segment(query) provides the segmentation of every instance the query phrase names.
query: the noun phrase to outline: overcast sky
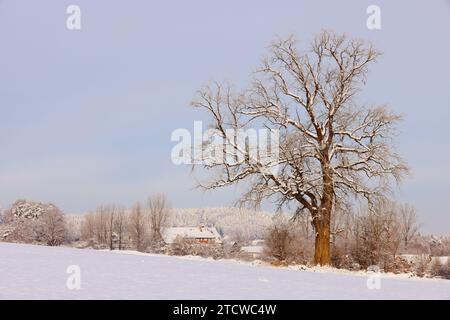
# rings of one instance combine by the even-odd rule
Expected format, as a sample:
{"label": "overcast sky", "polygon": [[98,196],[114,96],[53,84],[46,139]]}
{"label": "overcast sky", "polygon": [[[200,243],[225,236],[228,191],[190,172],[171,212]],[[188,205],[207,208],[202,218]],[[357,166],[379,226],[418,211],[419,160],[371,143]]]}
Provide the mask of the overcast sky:
{"label": "overcast sky", "polygon": [[[194,183],[189,167],[172,165],[169,152],[175,143],[170,141],[170,133],[177,128],[193,129],[193,120],[201,120],[204,115],[188,107],[196,89],[209,80],[227,80],[239,84],[245,83],[275,36],[293,33],[305,44],[321,29],[330,29],[371,40],[384,54],[371,69],[368,85],[362,97],[364,103],[386,104],[405,117],[397,143],[400,152],[408,161],[413,173],[403,184],[397,195],[403,201],[415,203],[426,232],[450,233],[449,119],[450,115],[450,2],[446,0],[424,1],[220,1],[119,1],[103,0],[41,1],[0,0],[0,204],[5,208],[18,198],[54,202],[66,212],[84,212],[101,203],[118,202],[128,206],[154,192],[166,192],[174,207],[228,206],[236,197],[236,190],[225,190],[207,194],[193,189]],[[69,31],[66,27],[66,7],[75,3],[81,7],[81,30]],[[381,30],[368,30],[366,9],[372,3],[381,7]]]}

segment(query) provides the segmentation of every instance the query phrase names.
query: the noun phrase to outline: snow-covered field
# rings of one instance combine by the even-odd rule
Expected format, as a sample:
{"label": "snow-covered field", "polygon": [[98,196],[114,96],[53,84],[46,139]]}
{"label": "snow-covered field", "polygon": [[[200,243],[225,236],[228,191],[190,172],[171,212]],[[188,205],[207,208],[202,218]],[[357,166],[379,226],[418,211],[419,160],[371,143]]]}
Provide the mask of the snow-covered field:
{"label": "snow-covered field", "polygon": [[[315,272],[260,266],[229,261],[217,261],[142,254],[123,254],[114,252],[0,243],[0,299],[450,299],[450,281],[429,279],[406,279],[399,277],[382,276],[368,281],[368,275],[346,274],[329,271]],[[70,290],[67,286],[67,279],[74,274],[67,274],[67,268],[74,265],[79,266],[81,289]],[[379,280],[379,289],[374,288]]]}

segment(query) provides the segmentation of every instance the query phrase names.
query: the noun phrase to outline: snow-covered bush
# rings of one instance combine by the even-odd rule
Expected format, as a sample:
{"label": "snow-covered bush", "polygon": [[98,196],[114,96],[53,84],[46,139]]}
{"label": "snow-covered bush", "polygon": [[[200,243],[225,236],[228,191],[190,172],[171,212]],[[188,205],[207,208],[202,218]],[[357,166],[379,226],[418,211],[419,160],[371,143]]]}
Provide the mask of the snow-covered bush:
{"label": "snow-covered bush", "polygon": [[11,242],[38,243],[54,246],[63,243],[66,239],[66,226],[63,214],[55,205],[23,200],[17,200],[12,206],[4,215],[4,224],[6,227],[2,235],[2,240]]}

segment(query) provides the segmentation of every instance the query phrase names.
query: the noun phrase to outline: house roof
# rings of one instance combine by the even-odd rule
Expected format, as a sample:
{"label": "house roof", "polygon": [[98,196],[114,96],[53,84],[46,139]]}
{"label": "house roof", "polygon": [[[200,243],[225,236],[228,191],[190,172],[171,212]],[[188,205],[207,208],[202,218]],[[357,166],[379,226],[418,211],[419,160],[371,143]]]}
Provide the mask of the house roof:
{"label": "house roof", "polygon": [[264,247],[262,246],[245,246],[240,248],[242,252],[253,253],[263,253],[264,251]]}
{"label": "house roof", "polygon": [[251,243],[252,246],[264,246],[265,242],[265,240],[261,239],[255,239],[257,240],[253,240]]}
{"label": "house roof", "polygon": [[183,238],[190,239],[213,239],[218,242],[221,242],[221,237],[215,227],[170,227],[172,228],[167,228],[162,232],[162,236],[165,243],[169,244],[173,243],[175,239],[179,236]]}

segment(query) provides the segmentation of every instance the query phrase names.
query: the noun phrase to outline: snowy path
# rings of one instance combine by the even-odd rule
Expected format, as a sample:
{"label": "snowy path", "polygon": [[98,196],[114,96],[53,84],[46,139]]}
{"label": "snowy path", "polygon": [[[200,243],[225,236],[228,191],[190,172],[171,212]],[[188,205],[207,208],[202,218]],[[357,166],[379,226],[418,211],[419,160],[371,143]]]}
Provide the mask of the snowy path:
{"label": "snowy path", "polygon": [[[174,257],[122,254],[100,251],[0,243],[0,299],[450,299],[450,281],[442,280],[382,278],[380,290],[368,290],[365,277],[356,275],[290,270],[241,264],[231,261],[192,260]],[[68,290],[65,282],[69,276],[66,272],[68,265],[78,265],[81,269],[81,290]]]}

